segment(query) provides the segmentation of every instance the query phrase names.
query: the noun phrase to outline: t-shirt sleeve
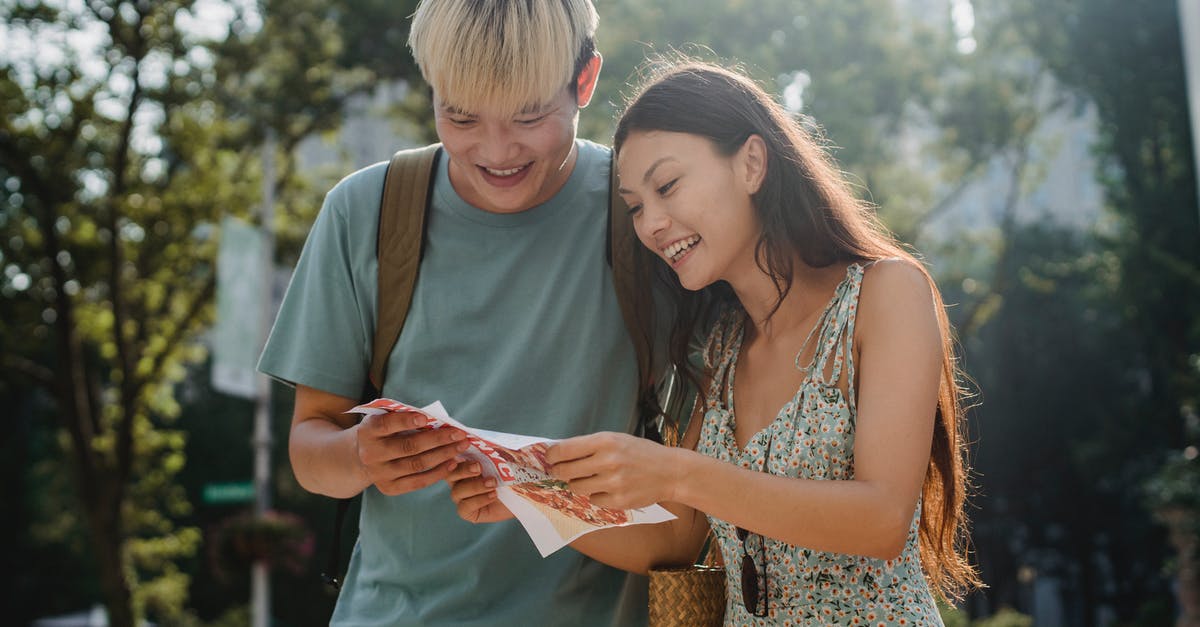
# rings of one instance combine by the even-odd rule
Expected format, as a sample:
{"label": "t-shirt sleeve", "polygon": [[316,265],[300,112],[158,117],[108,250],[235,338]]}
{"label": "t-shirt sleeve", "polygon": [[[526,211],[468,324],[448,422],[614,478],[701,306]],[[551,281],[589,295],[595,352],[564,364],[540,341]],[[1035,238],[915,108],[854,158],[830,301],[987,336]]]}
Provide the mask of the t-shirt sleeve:
{"label": "t-shirt sleeve", "polygon": [[373,301],[373,284],[370,294],[364,291],[373,281],[373,277],[360,276],[366,271],[363,250],[374,251],[375,241],[357,241],[349,223],[347,195],[343,184],[329,192],[306,241],[259,362],[258,369],[263,373],[289,384],[299,384],[355,399],[361,394],[369,366],[368,332],[374,316],[366,315]]}

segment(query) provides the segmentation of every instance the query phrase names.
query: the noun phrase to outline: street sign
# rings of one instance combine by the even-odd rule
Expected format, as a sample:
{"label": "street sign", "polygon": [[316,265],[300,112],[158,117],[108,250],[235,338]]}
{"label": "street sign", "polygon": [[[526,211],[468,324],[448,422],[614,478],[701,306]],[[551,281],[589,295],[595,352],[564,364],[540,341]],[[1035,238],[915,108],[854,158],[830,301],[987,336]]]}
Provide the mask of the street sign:
{"label": "street sign", "polygon": [[209,483],[204,486],[202,496],[203,502],[207,504],[223,504],[246,503],[254,501],[255,497],[253,481],[238,481],[240,482]]}

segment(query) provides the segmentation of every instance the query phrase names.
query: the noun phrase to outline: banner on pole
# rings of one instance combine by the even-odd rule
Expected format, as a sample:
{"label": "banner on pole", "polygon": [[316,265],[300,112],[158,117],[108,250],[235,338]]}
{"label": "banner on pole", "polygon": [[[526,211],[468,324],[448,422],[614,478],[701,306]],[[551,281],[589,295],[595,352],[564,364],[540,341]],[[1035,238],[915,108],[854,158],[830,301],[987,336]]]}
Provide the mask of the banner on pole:
{"label": "banner on pole", "polygon": [[265,278],[266,268],[262,266],[264,241],[263,234],[255,227],[239,219],[226,217],[222,222],[217,264],[217,313],[213,339],[212,385],[218,391],[245,398],[256,398],[256,363],[264,341],[262,320],[263,300],[270,297],[270,290]]}

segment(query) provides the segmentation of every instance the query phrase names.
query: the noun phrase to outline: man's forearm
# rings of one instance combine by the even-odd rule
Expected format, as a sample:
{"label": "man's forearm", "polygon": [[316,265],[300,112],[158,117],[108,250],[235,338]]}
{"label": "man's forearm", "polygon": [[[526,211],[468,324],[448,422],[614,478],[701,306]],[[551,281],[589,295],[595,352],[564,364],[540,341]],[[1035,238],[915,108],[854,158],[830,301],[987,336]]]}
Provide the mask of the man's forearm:
{"label": "man's forearm", "polygon": [[337,498],[349,498],[362,492],[370,483],[358,457],[356,426],[346,428],[320,418],[302,421],[293,425],[289,439],[289,455],[294,474],[302,487],[310,492]]}

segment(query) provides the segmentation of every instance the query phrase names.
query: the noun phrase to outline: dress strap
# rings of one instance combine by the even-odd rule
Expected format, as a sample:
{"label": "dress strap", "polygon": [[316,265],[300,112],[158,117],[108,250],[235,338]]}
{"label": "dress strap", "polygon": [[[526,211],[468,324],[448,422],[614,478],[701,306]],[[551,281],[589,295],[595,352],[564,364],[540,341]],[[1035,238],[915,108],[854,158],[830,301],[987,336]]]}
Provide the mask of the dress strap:
{"label": "dress strap", "polygon": [[[861,283],[865,268],[873,265],[873,261],[865,265],[854,263],[847,268],[847,276],[838,286],[818,325],[818,344],[808,368],[804,370],[809,378],[821,385],[835,385],[840,379],[844,366],[850,379],[848,390],[849,402],[853,408],[855,394],[853,388],[854,365],[852,355],[852,338]],[[802,354],[807,344],[800,349]],[[799,364],[800,353],[796,357]]]}

